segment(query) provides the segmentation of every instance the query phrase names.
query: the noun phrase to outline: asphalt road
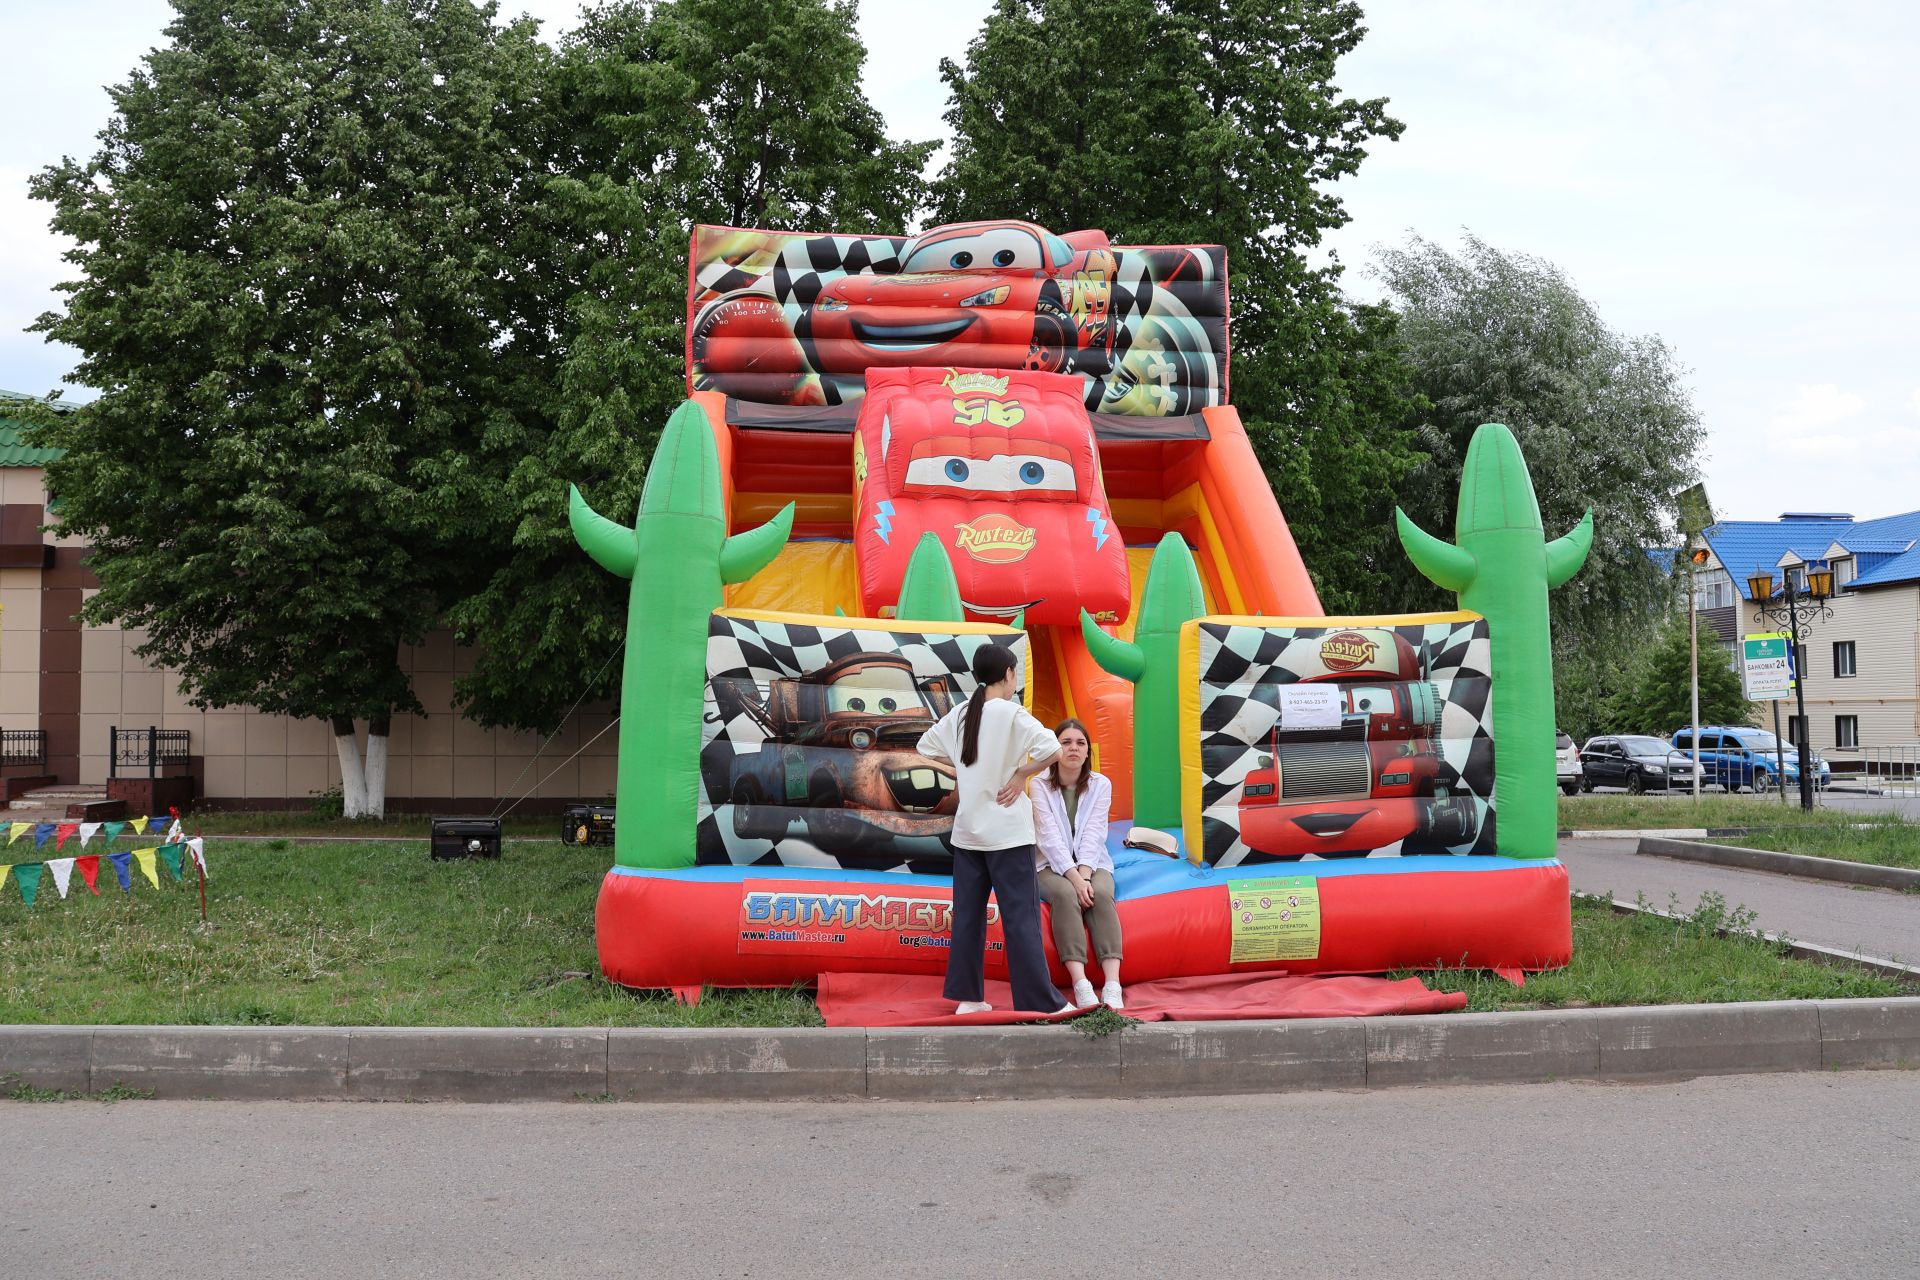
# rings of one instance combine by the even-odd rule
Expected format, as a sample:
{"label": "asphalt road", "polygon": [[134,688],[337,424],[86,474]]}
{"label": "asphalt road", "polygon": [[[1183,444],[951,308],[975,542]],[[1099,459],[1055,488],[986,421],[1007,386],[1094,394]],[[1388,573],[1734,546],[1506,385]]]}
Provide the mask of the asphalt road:
{"label": "asphalt road", "polygon": [[101,1276],[612,1277],[1282,1276],[1662,1277],[1842,1275],[1909,1279],[1920,1272],[1920,1071],[1735,1077],[1659,1085],[1560,1084],[1123,1102],[677,1106],[135,1103],[0,1104],[7,1217],[0,1267],[22,1279]]}
{"label": "asphalt road", "polygon": [[1655,909],[1670,910],[1670,897],[1677,896],[1680,910],[1691,911],[1706,891],[1719,892],[1730,907],[1744,906],[1756,912],[1758,927],[1804,942],[1907,964],[1920,964],[1920,895],[1685,862],[1634,853],[1638,839],[1582,839],[1561,839],[1558,848],[1574,891],[1610,895],[1629,902],[1642,894]]}

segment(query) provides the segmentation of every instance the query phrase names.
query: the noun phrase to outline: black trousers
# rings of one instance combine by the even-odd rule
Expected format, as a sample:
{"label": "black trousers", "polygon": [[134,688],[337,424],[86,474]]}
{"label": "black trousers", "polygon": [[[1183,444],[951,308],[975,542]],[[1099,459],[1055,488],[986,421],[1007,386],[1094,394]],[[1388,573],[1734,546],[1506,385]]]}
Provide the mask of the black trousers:
{"label": "black trousers", "polygon": [[943,991],[946,998],[958,1002],[983,1000],[987,904],[990,890],[998,902],[1015,1010],[1053,1013],[1068,1003],[1050,981],[1044,953],[1033,845],[986,851],[954,848],[951,938]]}

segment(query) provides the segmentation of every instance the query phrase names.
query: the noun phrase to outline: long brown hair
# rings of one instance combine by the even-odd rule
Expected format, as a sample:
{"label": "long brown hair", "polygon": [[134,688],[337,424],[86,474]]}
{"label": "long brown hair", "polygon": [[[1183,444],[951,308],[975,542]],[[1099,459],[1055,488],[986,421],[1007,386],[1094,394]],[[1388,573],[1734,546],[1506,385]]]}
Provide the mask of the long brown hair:
{"label": "long brown hair", "polygon": [[983,644],[974,652],[971,662],[971,671],[977,683],[973,692],[968,698],[963,716],[963,731],[961,763],[969,767],[976,762],[979,730],[985,704],[989,699],[983,694],[986,687],[999,681],[1015,668],[1012,653],[1003,646],[989,642]]}
{"label": "long brown hair", "polygon": [[[1074,718],[1067,718],[1054,727],[1055,738],[1072,728],[1078,730],[1087,741],[1089,750],[1087,759],[1081,767],[1079,780],[1077,785],[1084,786],[1092,771],[1092,740],[1090,732],[1082,722]],[[1056,790],[1062,789],[1061,762],[1057,757],[1048,770],[1049,781]]]}

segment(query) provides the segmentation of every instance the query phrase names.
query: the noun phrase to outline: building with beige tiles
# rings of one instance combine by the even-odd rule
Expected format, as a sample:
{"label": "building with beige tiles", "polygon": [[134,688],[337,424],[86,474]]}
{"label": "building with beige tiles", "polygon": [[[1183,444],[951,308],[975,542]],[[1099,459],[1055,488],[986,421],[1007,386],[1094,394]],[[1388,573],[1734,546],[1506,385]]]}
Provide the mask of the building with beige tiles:
{"label": "building with beige tiles", "polygon": [[[341,785],[331,727],[325,722],[232,708],[209,710],[192,707],[170,671],[153,667],[137,654],[144,634],[114,626],[84,626],[75,615],[99,585],[85,564],[85,543],[40,529],[47,521],[43,465],[54,455],[25,443],[16,428],[0,418],[0,730],[7,731],[4,760],[9,798],[34,782],[101,784],[132,767],[110,761],[113,731],[185,730],[185,760],[163,771],[193,778],[200,803],[209,807],[273,809],[306,807]],[[607,800],[613,793],[617,736],[608,704],[587,703],[543,749],[539,735],[486,728],[454,712],[454,677],[471,669],[475,651],[455,645],[450,631],[436,631],[401,656],[426,715],[394,717],[389,742],[387,805],[391,810],[428,812],[491,811],[503,801],[528,796],[516,811],[550,812],[573,800]],[[28,750],[23,730],[39,730],[44,753]],[[357,725],[363,750],[366,724]]]}
{"label": "building with beige tiles", "polygon": [[[1785,630],[1759,614],[1748,579],[1758,571],[1771,573],[1776,605],[1782,590],[1782,557],[1833,569],[1833,596],[1826,602],[1831,615],[1818,617],[1806,628],[1796,668],[1805,690],[1806,724],[1801,723],[1792,699],[1779,704],[1785,736],[1796,743],[1807,733],[1812,747],[1840,768],[1864,767],[1885,751],[1920,747],[1920,510],[1866,521],[1836,513],[1787,514],[1774,521],[1724,521],[1707,528],[1702,539],[1712,554],[1700,580],[1720,582],[1740,634]],[[1793,569],[1798,591],[1805,592],[1805,567]]]}

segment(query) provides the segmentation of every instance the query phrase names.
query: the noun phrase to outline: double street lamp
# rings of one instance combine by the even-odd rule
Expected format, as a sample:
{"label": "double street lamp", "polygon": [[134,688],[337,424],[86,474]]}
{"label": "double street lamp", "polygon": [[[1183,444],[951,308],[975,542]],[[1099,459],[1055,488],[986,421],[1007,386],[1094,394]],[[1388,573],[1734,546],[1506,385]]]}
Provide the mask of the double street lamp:
{"label": "double street lamp", "polygon": [[[1831,619],[1834,610],[1826,603],[1832,594],[1833,572],[1823,561],[1810,564],[1789,549],[1778,561],[1784,588],[1780,603],[1773,603],[1773,575],[1762,566],[1749,577],[1748,584],[1759,615],[1789,629],[1793,651],[1796,703],[1800,728],[1798,751],[1801,807],[1806,810],[1814,808],[1810,742],[1811,734],[1804,699],[1805,675],[1803,632],[1816,618]],[[1804,572],[1804,590],[1796,586],[1796,571]]]}

